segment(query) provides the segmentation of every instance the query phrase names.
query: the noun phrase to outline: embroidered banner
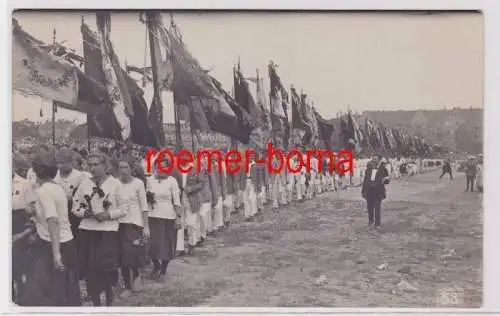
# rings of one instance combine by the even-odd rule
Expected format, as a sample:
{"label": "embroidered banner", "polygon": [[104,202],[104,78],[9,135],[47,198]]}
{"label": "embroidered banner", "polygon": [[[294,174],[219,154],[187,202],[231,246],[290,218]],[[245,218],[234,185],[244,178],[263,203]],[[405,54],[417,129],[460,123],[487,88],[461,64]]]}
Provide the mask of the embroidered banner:
{"label": "embroidered banner", "polygon": [[98,37],[102,56],[102,66],[104,74],[106,87],[110,98],[113,111],[116,118],[121,128],[121,134],[122,140],[126,140],[130,137],[131,131],[131,125],[129,115],[133,117],[133,108],[132,104],[125,80],[116,55],[114,53],[112,45],[109,38],[110,34],[110,13],[99,13],[96,14],[99,33]]}
{"label": "embroidered banner", "polygon": [[13,24],[13,89],[25,95],[34,95],[39,96],[45,99],[58,101],[72,105],[76,104],[78,93],[78,81],[76,68],[68,62],[57,57],[51,54],[38,45],[44,44],[36,41],[23,30],[14,19]]}

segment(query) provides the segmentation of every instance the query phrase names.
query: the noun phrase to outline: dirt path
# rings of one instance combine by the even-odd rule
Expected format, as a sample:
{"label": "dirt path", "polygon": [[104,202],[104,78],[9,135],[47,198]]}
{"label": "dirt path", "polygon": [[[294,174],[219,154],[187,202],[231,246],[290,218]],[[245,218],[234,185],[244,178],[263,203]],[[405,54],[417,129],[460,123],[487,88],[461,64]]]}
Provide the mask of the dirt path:
{"label": "dirt path", "polygon": [[382,227],[378,232],[368,228],[365,204],[360,198],[360,188],[351,188],[339,193],[326,193],[312,200],[275,211],[265,210],[259,219],[251,223],[242,222],[237,214],[234,223],[228,230],[210,239],[190,257],[176,259],[170,265],[166,282],[159,285],[145,279],[145,288],[140,295],[115,302],[117,306],[143,306],[296,307],[480,307],[482,300],[482,199],[478,193],[463,193],[464,183],[463,175],[457,174],[455,180],[437,180],[438,172],[431,172],[406,179],[393,181],[388,188],[388,199],[383,202]]}

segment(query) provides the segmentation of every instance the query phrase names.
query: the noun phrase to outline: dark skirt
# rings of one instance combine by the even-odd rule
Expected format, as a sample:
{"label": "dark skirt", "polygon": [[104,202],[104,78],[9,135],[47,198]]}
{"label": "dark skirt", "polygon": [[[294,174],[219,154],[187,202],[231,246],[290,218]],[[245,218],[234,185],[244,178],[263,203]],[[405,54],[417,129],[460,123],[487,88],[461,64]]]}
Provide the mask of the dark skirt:
{"label": "dark skirt", "polygon": [[79,231],[79,228],[78,228],[82,219],[75,215],[71,212],[73,204],[73,201],[70,199],[68,199],[68,220],[69,220],[72,233],[76,240],[77,235]]}
{"label": "dark skirt", "polygon": [[142,230],[143,228],[134,224],[120,223],[119,230],[119,267],[136,268],[140,268],[145,265],[146,255],[145,248],[141,241],[142,237]]}
{"label": "dark skirt", "polygon": [[30,220],[30,217],[24,209],[20,210],[13,210],[12,213],[12,234],[14,235],[22,232],[26,229],[29,224]]}
{"label": "dark skirt", "polygon": [[34,260],[33,250],[31,248],[32,246],[26,238],[25,239],[19,240],[13,244],[12,249],[12,275],[13,279],[18,280],[21,276],[26,274],[31,268],[32,264]]}
{"label": "dark skirt", "polygon": [[51,243],[43,240],[39,239],[33,247],[34,255],[34,262],[27,276],[22,296],[19,302],[21,306],[81,306],[79,283],[77,267],[77,259],[76,244],[74,240],[65,243],[61,243],[60,248],[62,259],[65,266],[65,271],[57,271],[54,266]]}
{"label": "dark skirt", "polygon": [[171,219],[167,219],[157,218],[150,217],[148,221],[151,233],[151,238],[149,244],[149,257],[153,260],[164,260],[168,261],[172,260],[175,256],[177,241],[177,230],[175,227],[175,220]]}
{"label": "dark skirt", "polygon": [[118,280],[118,265],[119,253],[118,232],[112,231],[95,231],[83,229],[79,231],[78,244],[79,270],[81,279],[98,278],[103,288],[105,288],[116,285]]}
{"label": "dark skirt", "polygon": [[[30,248],[29,235],[21,239],[12,244],[12,268],[13,278],[16,279],[26,273],[30,269],[30,265],[33,261],[33,256],[31,252]],[[12,236],[23,232],[27,228],[29,227],[30,221],[30,216],[23,210],[15,210],[12,214]]]}

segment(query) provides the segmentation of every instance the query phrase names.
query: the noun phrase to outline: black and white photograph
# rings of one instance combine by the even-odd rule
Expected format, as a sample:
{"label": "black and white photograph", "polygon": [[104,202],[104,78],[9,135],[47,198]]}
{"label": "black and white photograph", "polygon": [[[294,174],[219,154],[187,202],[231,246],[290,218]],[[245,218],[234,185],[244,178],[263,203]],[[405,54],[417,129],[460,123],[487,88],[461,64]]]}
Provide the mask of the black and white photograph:
{"label": "black and white photograph", "polygon": [[25,307],[255,307],[481,308],[483,301],[484,54],[484,14],[476,11],[222,11],[18,10],[12,14],[12,210],[11,305]]}

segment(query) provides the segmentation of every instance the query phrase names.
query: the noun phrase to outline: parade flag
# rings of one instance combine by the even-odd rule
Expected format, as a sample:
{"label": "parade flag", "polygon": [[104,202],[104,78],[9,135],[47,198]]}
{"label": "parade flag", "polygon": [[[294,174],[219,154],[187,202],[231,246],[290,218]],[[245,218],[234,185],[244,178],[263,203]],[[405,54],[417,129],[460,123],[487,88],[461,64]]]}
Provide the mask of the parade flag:
{"label": "parade flag", "polygon": [[235,91],[235,101],[247,111],[251,116],[254,121],[260,124],[261,115],[260,110],[257,106],[255,101],[250,91],[248,83],[241,71],[239,63],[237,68],[233,68],[234,79],[235,85],[234,87]]}
{"label": "parade flag", "polygon": [[[125,138],[134,143],[154,147],[159,147],[160,145],[147,121],[148,117],[148,112],[142,89],[127,74],[119,65],[116,59],[114,66],[107,63],[108,77],[112,79],[120,77],[121,83],[119,87],[117,83],[112,90],[112,94],[109,93],[109,86],[104,69],[103,47],[104,42],[102,37],[93,31],[82,21],[81,29],[83,40],[83,47],[85,62],[84,68],[86,77],[89,78],[86,87],[90,93],[80,97],[88,103],[95,103],[95,108],[98,104],[98,109],[91,111],[87,111],[87,119],[89,131],[91,136],[123,140],[123,126],[129,126],[129,137]],[[127,110],[126,118],[128,123],[120,124],[114,109],[111,94],[115,100],[120,100],[121,92],[120,86],[125,87],[126,94],[131,110]],[[101,30],[107,33],[110,25],[109,17],[100,15],[96,17],[102,27]],[[123,107],[119,111],[121,115],[125,112]],[[106,45],[110,50],[114,54],[110,45]],[[107,36],[108,44],[111,44]],[[116,76],[116,68],[119,75]],[[120,121],[124,122],[123,116]],[[112,58],[107,58],[108,62]]]}
{"label": "parade flag", "polygon": [[370,119],[366,119],[365,124],[366,129],[365,133],[367,136],[369,140],[369,144],[373,150],[380,150],[382,146],[382,142],[380,138],[376,124],[371,120]]}
{"label": "parade flag", "polygon": [[393,148],[389,137],[388,130],[386,126],[380,123],[379,123],[383,141],[384,145],[384,148],[387,150],[392,150]]}
{"label": "parade flag", "polygon": [[309,100],[306,95],[303,94],[304,98],[302,100],[301,109],[302,107],[303,114],[311,128],[311,138],[309,142],[310,146],[315,146],[319,137],[319,131],[317,122],[316,117],[314,113],[315,111],[313,106]]}
{"label": "parade flag", "polygon": [[222,97],[218,102],[220,103],[224,102],[230,107],[235,114],[236,120],[229,125],[225,127],[226,133],[220,132],[234,139],[244,144],[248,144],[252,138],[252,134],[254,130],[257,126],[257,122],[253,120],[251,116],[243,107],[239,105],[231,95],[224,89],[219,81],[212,77],[210,77],[213,85],[217,90]]}
{"label": "parade flag", "polygon": [[131,124],[131,135],[130,139],[134,144],[138,144],[156,148],[161,148],[164,144],[163,138],[161,138],[157,131],[155,131],[150,121],[147,104],[144,96],[144,92],[138,84],[130,76],[125,76],[134,112],[134,116],[130,118]]}
{"label": "parade flag", "polygon": [[321,116],[315,109],[314,111],[315,119],[317,123],[318,128],[319,138],[324,141],[327,145],[329,148],[331,138],[335,129],[335,127]]}
{"label": "parade flag", "polygon": [[288,146],[291,133],[290,119],[288,115],[289,104],[290,102],[289,95],[286,89],[282,84],[281,86],[281,95],[283,112],[285,115],[285,132],[284,143],[287,148]]}
{"label": "parade flag", "polygon": [[252,119],[256,124],[255,128],[252,132],[250,138],[250,147],[259,148],[264,148],[265,144],[263,132],[261,126],[261,120],[262,118],[260,108],[256,104],[249,87],[249,85],[242,73],[239,63],[237,68],[233,67],[234,85],[234,94],[236,103],[249,113]]}
{"label": "parade flag", "polygon": [[165,145],[165,135],[163,127],[164,120],[163,115],[163,108],[162,95],[163,91],[172,91],[173,72],[170,53],[170,47],[169,38],[165,32],[165,29],[159,12],[151,11],[147,13],[147,24],[149,33],[151,60],[151,66],[153,83],[153,98],[149,113],[148,121],[156,134],[158,139],[162,145]]}
{"label": "parade flag", "polygon": [[294,87],[291,87],[292,111],[292,128],[298,130],[303,131],[304,134],[302,138],[302,145],[306,145],[311,141],[313,134],[311,125],[309,124],[304,112],[302,109],[303,107],[303,99],[300,97],[305,97],[305,95],[299,96],[296,91]]}
{"label": "parade flag", "polygon": [[275,66],[272,62],[269,66],[270,90],[270,108],[272,124],[272,128],[275,133],[280,135],[284,135],[286,122],[285,121],[286,117],[282,105],[281,81],[276,71]]}
{"label": "parade flag", "polygon": [[[238,106],[227,93],[218,82],[205,71],[187,49],[178,33],[177,27],[172,23],[172,29],[164,29],[169,41],[172,54],[172,62],[173,74],[172,89],[174,93],[174,98],[175,104],[186,104],[191,106],[191,100],[194,98],[200,101],[203,112],[197,113],[196,117],[200,118],[204,117],[211,131],[217,132],[236,139],[241,142],[247,144],[254,126],[250,130],[246,127],[239,124],[253,124],[250,116],[244,114],[245,111]],[[199,107],[196,100],[196,109],[191,107],[190,111],[199,111]],[[201,127],[207,126],[203,121],[195,124]]]}
{"label": "parade flag", "polygon": [[[73,97],[68,98],[62,97],[57,97],[53,100],[54,106],[85,113],[90,113],[96,116],[101,110],[103,100],[106,98],[106,93],[104,86],[96,84],[90,77],[86,75],[78,68],[74,66],[74,61],[84,62],[83,57],[77,55],[61,45],[56,43],[51,45],[46,44],[30,35],[21,29],[17,21],[13,19],[14,32],[18,35],[14,35],[14,41],[22,39],[34,46],[32,51],[37,50],[43,55],[49,55],[56,63],[60,63],[64,68],[68,67],[73,69],[77,76],[77,93],[76,102],[73,104]],[[23,94],[38,95],[32,92],[32,87],[27,90],[22,88],[19,89],[13,88]],[[20,55],[14,51],[14,67],[15,67],[17,58],[22,55],[22,50]],[[41,60],[39,55],[36,59],[35,64],[39,64]],[[44,70],[38,70],[45,74],[51,72]],[[20,75],[15,68],[14,70],[14,75]],[[14,49],[21,49],[15,44],[14,42]],[[53,80],[52,76],[49,80]],[[46,98],[40,94],[41,97]]]}
{"label": "parade flag", "polygon": [[347,117],[347,129],[348,137],[353,140],[354,143],[359,146],[362,142],[362,134],[356,121],[352,116],[352,115],[349,110]]}
{"label": "parade flag", "polygon": [[403,148],[403,141],[399,132],[396,128],[392,128],[391,131],[395,141],[397,149],[400,150]]}
{"label": "parade flag", "polygon": [[281,141],[282,145],[286,146],[288,140],[287,136],[289,132],[289,125],[286,111],[288,100],[288,95],[281,82],[281,80],[277,73],[276,69],[276,65],[271,61],[268,67],[270,82],[270,91],[269,95],[270,101],[270,113],[272,125],[272,130],[273,134],[277,137],[277,140]]}
{"label": "parade flag", "polygon": [[358,126],[358,130],[361,136],[361,146],[364,148],[368,148],[370,147],[369,142],[369,137],[367,133],[366,132],[366,119],[362,118],[364,117],[359,117],[357,121]]}
{"label": "parade flag", "polygon": [[398,148],[398,146],[397,141],[393,132],[393,128],[387,127],[387,131],[390,144],[391,144],[391,148],[394,150]]}
{"label": "parade flag", "polygon": [[264,78],[259,76],[259,71],[257,70],[256,78],[247,78],[248,81],[255,84],[255,98],[257,105],[260,110],[260,120],[262,124],[262,129],[263,137],[267,143],[271,136],[272,125],[270,116],[270,112],[269,107],[267,101],[264,83]]}
{"label": "parade flag", "polygon": [[[203,101],[200,97],[192,96],[189,101],[189,109],[190,125],[192,133],[206,132],[210,132],[211,130],[210,126],[205,115],[205,112],[203,108]],[[215,102],[211,100],[208,100],[204,103],[211,102]]]}
{"label": "parade flag", "polygon": [[335,119],[331,119],[327,122],[333,126],[333,130],[332,135],[329,142],[330,148],[332,151],[336,152],[345,148],[344,145],[342,130],[341,123],[341,119],[339,118],[333,118]]}
{"label": "parade flag", "polygon": [[376,123],[375,128],[375,133],[377,137],[379,144],[380,145],[378,149],[381,150],[385,150],[386,145],[384,137],[383,128],[383,127],[380,123]]}
{"label": "parade flag", "polygon": [[13,62],[13,88],[22,94],[27,95],[35,95],[44,99],[58,101],[72,105],[77,102],[78,94],[78,80],[77,69],[69,62],[48,52],[42,47],[43,43],[35,39],[23,30],[16,19],[12,19],[13,29],[12,33],[13,37],[13,50],[12,54]]}
{"label": "parade flag", "polygon": [[[91,79],[89,86],[89,91],[97,91],[99,88],[100,100],[95,100],[99,108],[95,113],[91,113],[87,112],[87,122],[90,136],[113,139],[117,140],[121,140],[120,126],[116,119],[109,101],[109,96],[105,84],[104,74],[102,68],[102,57],[98,37],[82,20],[81,30],[83,41],[83,51],[85,60],[84,69],[85,74]],[[95,101],[91,99],[90,102]]]}
{"label": "parade flag", "polygon": [[125,140],[129,139],[131,132],[130,120],[129,116],[133,118],[133,108],[131,100],[123,74],[119,64],[118,58],[114,51],[110,38],[111,24],[110,12],[98,12],[96,15],[96,22],[99,34],[98,38],[102,61],[102,70],[104,74],[104,84],[108,92],[114,115],[120,126],[121,139]]}

